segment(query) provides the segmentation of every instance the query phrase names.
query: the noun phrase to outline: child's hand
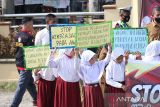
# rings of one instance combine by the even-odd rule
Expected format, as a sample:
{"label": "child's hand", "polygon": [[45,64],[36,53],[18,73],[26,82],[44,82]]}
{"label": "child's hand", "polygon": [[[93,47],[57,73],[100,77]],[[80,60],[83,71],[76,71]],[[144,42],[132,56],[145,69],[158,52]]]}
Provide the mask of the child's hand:
{"label": "child's hand", "polygon": [[108,53],[111,54],[112,50],[112,46],[109,42],[108,47]]}
{"label": "child's hand", "polygon": [[35,83],[33,84],[38,85],[39,80],[37,80],[33,82]]}
{"label": "child's hand", "polygon": [[103,60],[105,58],[107,51],[105,47],[102,47],[99,51],[99,55],[98,53],[99,57],[98,55],[99,59],[99,60]]}
{"label": "child's hand", "polygon": [[141,53],[140,52],[136,52],[135,54],[136,56],[136,60],[142,60]]}
{"label": "child's hand", "polygon": [[124,56],[126,60],[128,60],[130,52],[128,51],[126,52],[125,52]]}
{"label": "child's hand", "polygon": [[128,64],[128,60],[130,52],[128,50],[127,53],[126,51],[124,55],[125,59],[125,64]]}
{"label": "child's hand", "polygon": [[39,74],[37,73],[41,70],[37,69],[36,69],[35,68],[34,73],[37,77]]}
{"label": "child's hand", "polygon": [[126,85],[122,85],[122,89],[125,91],[127,91],[127,86]]}
{"label": "child's hand", "polygon": [[105,82],[106,80],[104,75],[102,75],[101,80],[101,84],[105,84]]}
{"label": "child's hand", "polygon": [[33,76],[34,80],[34,84],[38,84],[38,81],[40,77],[40,73],[38,72],[41,70],[38,69],[36,69],[32,72],[34,72]]}
{"label": "child's hand", "polygon": [[103,47],[101,50],[100,54],[104,54],[105,53],[106,54],[107,53],[107,49]]}
{"label": "child's hand", "polygon": [[76,56],[80,55],[79,54],[79,48],[76,48],[74,49],[75,55]]}
{"label": "child's hand", "polygon": [[53,57],[56,53],[57,49],[51,49],[51,55],[53,55]]}
{"label": "child's hand", "polygon": [[54,58],[56,55],[57,49],[55,48],[56,49],[51,49],[50,58]]}

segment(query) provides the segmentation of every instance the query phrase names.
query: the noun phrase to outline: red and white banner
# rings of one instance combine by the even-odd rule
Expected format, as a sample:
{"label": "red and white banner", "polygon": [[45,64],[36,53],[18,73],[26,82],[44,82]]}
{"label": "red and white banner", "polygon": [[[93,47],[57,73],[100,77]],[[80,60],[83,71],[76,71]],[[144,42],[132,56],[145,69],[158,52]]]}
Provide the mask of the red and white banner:
{"label": "red and white banner", "polygon": [[160,107],[160,71],[160,63],[154,63],[152,62],[148,63],[141,61],[137,61],[133,62],[129,62],[126,68],[126,81],[128,89],[126,93],[126,98],[125,96],[126,103],[129,105],[126,107]]}

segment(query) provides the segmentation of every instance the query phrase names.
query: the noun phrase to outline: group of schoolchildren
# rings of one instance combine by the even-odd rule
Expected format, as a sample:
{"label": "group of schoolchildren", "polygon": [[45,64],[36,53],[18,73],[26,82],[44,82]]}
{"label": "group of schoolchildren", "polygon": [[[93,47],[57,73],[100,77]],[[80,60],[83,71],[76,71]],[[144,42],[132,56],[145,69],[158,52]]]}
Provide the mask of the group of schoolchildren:
{"label": "group of schoolchildren", "polygon": [[[116,93],[123,95],[127,89],[125,82],[125,67],[129,59],[141,60],[148,61],[160,61],[160,41],[152,41],[148,46],[146,50],[145,56],[141,56],[141,54],[137,53],[134,55],[130,55],[121,48],[115,48],[112,52],[111,43],[101,49],[101,53],[106,55],[103,60],[98,60],[98,55],[90,50],[83,50],[71,48],[63,49],[54,49],[49,57],[48,62],[48,69],[44,68],[40,70],[36,70],[33,77],[34,77],[35,81],[38,81],[38,87],[37,106],[40,107],[97,107],[104,107],[104,100],[101,88],[99,82],[102,76],[104,71],[106,72],[105,79],[106,77],[106,89],[105,93],[113,94],[107,98],[107,107],[116,107],[121,106],[125,107],[125,102],[117,103],[115,97],[110,97],[112,96],[116,96]],[[49,45],[49,37],[48,29],[46,28],[37,33],[35,41],[35,45],[45,45],[47,42]],[[82,81],[83,102],[81,99],[80,81]],[[55,56],[56,51],[59,51],[60,56],[56,57]],[[46,17],[55,17],[50,14]]]}
{"label": "group of schoolchildren", "polygon": [[[102,48],[101,53],[107,54],[103,60],[98,60],[98,55],[90,50],[84,50],[84,51],[72,48],[64,49],[54,49],[49,57],[48,62],[48,69],[44,68],[40,70],[35,70],[34,77],[35,81],[38,81],[38,87],[37,106],[40,107],[97,107],[104,107],[104,100],[101,88],[100,87],[99,82],[102,76],[104,71],[106,72],[106,89],[105,93],[112,94],[112,95],[107,97],[107,107],[112,107],[125,106],[125,102],[117,103],[115,97],[110,96],[115,96],[119,94],[124,95],[125,91],[127,90],[127,86],[125,84],[125,67],[127,63],[129,58],[131,59],[149,61],[160,61],[160,41],[152,41],[148,46],[146,50],[145,56],[141,56],[140,52],[135,55],[130,55],[121,48],[116,48],[112,51],[110,44]],[[43,41],[48,41],[48,36],[49,36],[47,28],[46,28],[37,33],[35,41],[36,45],[40,44],[43,45]],[[83,102],[81,99],[80,81],[82,81]],[[55,56],[56,51],[59,51],[60,56],[56,57]]]}
{"label": "group of schoolchildren", "polygon": [[[129,52],[125,52],[122,48],[115,48],[112,52],[111,43],[101,49],[101,53],[106,55],[103,60],[98,60],[98,55],[90,50],[83,50],[71,48],[63,49],[54,49],[49,57],[48,62],[48,67],[40,70],[36,70],[33,77],[34,77],[35,81],[38,81],[38,87],[37,106],[40,107],[97,107],[104,107],[104,100],[101,88],[99,82],[102,76],[104,71],[106,72],[105,79],[106,77],[106,89],[105,93],[112,94],[111,96],[107,97],[107,107],[116,107],[121,106],[125,107],[125,102],[117,103],[115,97],[110,97],[120,93],[123,96],[127,88],[125,81],[125,67],[129,59],[141,60],[148,61],[160,61],[160,41],[152,41],[148,46],[146,50],[145,56],[141,56],[141,54],[137,53],[134,55],[129,55]],[[48,38],[49,34],[47,28],[46,28],[37,33],[35,41],[35,45],[46,45],[45,41],[49,44]],[[80,81],[82,81],[83,102],[81,99]],[[56,57],[55,56],[56,51],[59,51],[60,56]],[[48,15],[48,18],[54,16]]]}
{"label": "group of schoolchildren", "polygon": [[[49,68],[55,70],[54,68],[57,68],[56,71],[58,75],[56,79],[56,83],[55,80],[54,73],[51,72],[53,71],[44,72],[46,71],[40,70],[41,71],[35,73],[40,78],[36,79],[36,81],[38,80],[38,107],[83,107],[104,107],[104,101],[102,91],[100,87],[99,82],[102,76],[104,69],[105,69],[106,73],[106,87],[107,89],[105,93],[112,94],[109,98],[108,96],[106,100],[108,106],[105,107],[125,107],[125,103],[120,102],[120,103],[116,102],[114,95],[119,94],[124,95],[125,91],[127,90],[127,86],[125,84],[125,67],[127,63],[129,57],[129,53],[125,53],[123,49],[121,48],[115,48],[111,53],[111,48],[112,47],[108,46],[108,51],[106,57],[102,60],[98,61],[97,58],[97,54],[96,54],[90,50],[86,50],[82,52],[82,53],[79,58],[79,53],[77,49],[72,49],[74,48],[60,50],[63,54],[57,58],[54,57],[53,52],[49,60]],[[160,41],[152,41],[148,46],[144,57],[142,57],[138,54],[135,55],[134,58],[138,60],[143,60],[148,62],[151,61],[160,61]],[[84,98],[81,104],[80,84],[80,80],[84,81],[83,82],[83,96]],[[43,76],[45,72],[46,76]],[[50,79],[50,77],[54,78],[54,79]],[[132,55],[131,59],[133,59]],[[106,69],[105,67],[107,65]]]}
{"label": "group of schoolchildren", "polygon": [[[127,91],[127,86],[125,83],[125,67],[129,59],[136,60],[142,60],[147,62],[156,61],[160,61],[160,41],[155,40],[147,46],[145,55],[143,57],[139,52],[134,55],[130,55],[129,52],[125,52],[122,48],[116,48],[112,51],[111,44],[108,44],[100,50],[100,54],[105,54],[105,58],[100,60],[99,55],[90,50],[86,50],[73,48],[61,49],[55,49],[51,50],[51,54],[46,61],[48,68],[36,69],[33,75],[34,81],[37,85],[38,89],[37,98],[35,98],[38,107],[96,107],[104,107],[104,103],[107,102],[106,107],[124,107],[126,106],[125,102],[117,102],[115,96],[119,94],[124,96],[126,89]],[[52,14],[47,14],[46,19],[47,27],[43,29],[36,34],[34,46],[44,45],[49,45],[49,25],[55,23],[55,16]],[[106,72],[105,77],[106,81],[105,82],[106,91],[104,92],[108,95],[105,100],[99,83],[100,79],[102,78],[103,72]],[[19,70],[23,73],[27,73],[23,70]],[[56,53],[58,51],[59,55],[56,57]],[[83,100],[80,99],[83,94]],[[80,86],[82,86],[82,91],[80,87]],[[17,89],[17,93],[20,91]],[[20,94],[16,94],[17,96]],[[15,99],[16,102],[16,96]]]}

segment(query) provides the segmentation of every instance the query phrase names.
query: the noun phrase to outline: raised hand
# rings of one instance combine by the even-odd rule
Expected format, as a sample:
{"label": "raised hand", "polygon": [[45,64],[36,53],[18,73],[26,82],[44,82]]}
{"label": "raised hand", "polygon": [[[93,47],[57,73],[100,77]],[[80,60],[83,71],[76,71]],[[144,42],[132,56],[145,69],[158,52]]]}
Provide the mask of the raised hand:
{"label": "raised hand", "polygon": [[136,60],[142,60],[141,54],[138,50],[135,54],[136,56]]}

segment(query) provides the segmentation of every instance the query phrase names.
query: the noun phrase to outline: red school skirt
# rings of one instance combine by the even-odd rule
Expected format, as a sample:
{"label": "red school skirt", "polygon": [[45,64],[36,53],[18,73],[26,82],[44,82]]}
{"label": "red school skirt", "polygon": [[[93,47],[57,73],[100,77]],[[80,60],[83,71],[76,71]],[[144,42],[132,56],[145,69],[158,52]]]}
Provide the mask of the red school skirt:
{"label": "red school skirt", "polygon": [[42,79],[39,79],[38,83],[38,87],[37,102],[37,107],[53,107],[54,105],[54,101],[53,103],[54,99],[55,91],[56,81],[55,80],[53,81],[48,81],[41,78]]}
{"label": "red school skirt", "polygon": [[58,77],[56,81],[55,95],[54,102],[54,107],[82,107],[81,101],[80,92],[79,82],[67,82],[62,79],[63,78]]}
{"label": "red school skirt", "polygon": [[[116,88],[111,86],[107,84],[106,83],[105,92],[104,98],[105,102],[105,107],[126,107],[126,105],[125,101],[121,100],[124,99],[125,99],[125,91],[121,88]],[[124,85],[126,83],[124,82],[120,82]]]}
{"label": "red school skirt", "polygon": [[104,107],[104,101],[102,91],[99,84],[97,83],[98,84],[93,84],[85,85],[84,88],[84,99],[83,106],[86,107]]}

